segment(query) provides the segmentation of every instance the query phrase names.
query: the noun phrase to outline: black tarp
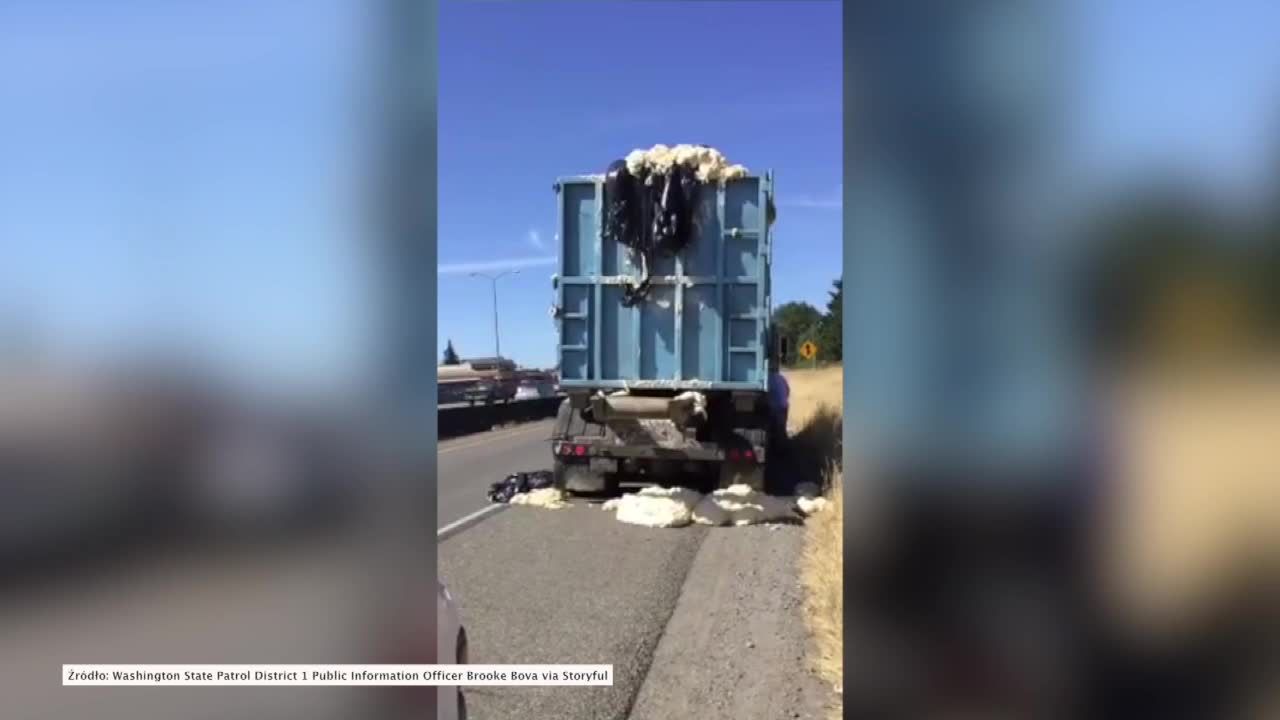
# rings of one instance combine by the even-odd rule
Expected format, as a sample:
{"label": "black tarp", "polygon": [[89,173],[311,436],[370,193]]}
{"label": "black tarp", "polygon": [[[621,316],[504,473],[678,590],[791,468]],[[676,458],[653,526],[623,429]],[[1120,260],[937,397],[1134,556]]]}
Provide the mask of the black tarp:
{"label": "black tarp", "polygon": [[519,472],[511,474],[501,481],[492,484],[487,492],[487,496],[491,502],[500,503],[507,503],[517,494],[528,492],[553,486],[553,475],[550,471],[539,470],[528,472]]}
{"label": "black tarp", "polygon": [[605,181],[606,216],[605,221],[605,238],[631,248],[639,258],[642,270],[640,282],[628,289],[624,302],[631,306],[646,296],[649,285],[649,274],[657,255],[673,256],[689,244],[696,235],[696,212],[701,185],[692,168],[677,164],[669,172],[632,174],[623,159],[609,165]]}

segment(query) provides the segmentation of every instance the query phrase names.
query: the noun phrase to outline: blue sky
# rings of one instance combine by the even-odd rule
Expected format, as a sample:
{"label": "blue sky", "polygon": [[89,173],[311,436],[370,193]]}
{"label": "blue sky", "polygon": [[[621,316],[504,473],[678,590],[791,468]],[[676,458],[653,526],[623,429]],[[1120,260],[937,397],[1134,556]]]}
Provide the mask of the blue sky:
{"label": "blue sky", "polygon": [[1202,188],[1230,201],[1255,196],[1280,158],[1280,8],[1273,0],[1227,0],[1209,3],[1150,0],[1084,0],[1074,10],[1078,109],[1079,161],[1086,176],[1104,184],[1123,181],[1143,172],[1177,173],[1198,182]]}
{"label": "blue sky", "polygon": [[[129,1],[11,0],[0,5],[0,313],[33,321],[59,346],[78,353],[101,353],[160,337],[252,377],[296,381],[343,376],[360,362],[367,344],[372,239],[360,217],[370,71],[370,4],[345,0],[232,0],[215,4]],[[466,355],[492,352],[489,288],[459,272],[466,263],[526,263],[521,275],[501,281],[503,351],[530,365],[552,362],[553,327],[548,317],[555,223],[551,182],[557,175],[596,171],[635,146],[689,141],[713,144],[752,169],[776,171],[780,204],[775,297],[822,303],[840,265],[841,71],[839,7],[816,2],[448,2],[440,10],[440,333]],[[1153,168],[1174,168],[1228,194],[1254,190],[1280,153],[1280,45],[1274,41],[1280,7],[1267,0],[1230,0],[1216,3],[1088,0],[1078,4],[1078,145],[1072,154],[1093,178],[1119,177]]]}
{"label": "blue sky", "polygon": [[465,271],[475,262],[502,269],[521,265],[521,274],[500,280],[499,303],[503,353],[526,365],[554,365],[555,329],[547,313],[553,298],[549,277],[556,269],[556,206],[551,184],[559,176],[598,172],[636,147],[686,142],[710,144],[754,171],[774,170],[779,203],[774,268],[775,298],[822,304],[839,271],[841,255],[842,99],[841,6],[833,2],[770,3],[766,2],[561,2],[505,3],[446,1],[441,4],[439,127],[439,345],[451,338],[462,356],[493,354],[491,291],[488,281],[468,277]]}

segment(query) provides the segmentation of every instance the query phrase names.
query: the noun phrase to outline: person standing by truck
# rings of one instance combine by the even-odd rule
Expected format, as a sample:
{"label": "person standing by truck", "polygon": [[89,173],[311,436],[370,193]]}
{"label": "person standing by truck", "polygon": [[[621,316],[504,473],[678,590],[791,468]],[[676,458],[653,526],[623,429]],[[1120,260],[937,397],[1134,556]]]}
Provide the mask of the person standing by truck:
{"label": "person standing by truck", "polygon": [[785,433],[788,426],[790,388],[787,379],[775,364],[770,370],[768,388],[768,393],[771,412],[775,422],[775,432],[780,431]]}

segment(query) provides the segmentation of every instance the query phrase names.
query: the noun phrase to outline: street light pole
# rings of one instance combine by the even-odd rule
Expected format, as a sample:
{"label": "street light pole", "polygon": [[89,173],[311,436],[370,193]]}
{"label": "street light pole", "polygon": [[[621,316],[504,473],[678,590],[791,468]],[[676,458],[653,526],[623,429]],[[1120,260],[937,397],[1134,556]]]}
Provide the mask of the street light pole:
{"label": "street light pole", "polygon": [[495,343],[495,357],[501,358],[500,345],[500,340],[498,316],[497,283],[495,278],[492,283],[493,306]]}
{"label": "street light pole", "polygon": [[490,280],[492,286],[494,330],[495,338],[495,358],[501,358],[498,312],[497,291],[497,280],[508,274],[513,275],[520,273],[518,269],[514,270],[504,271],[495,275],[477,272],[471,272],[470,277],[481,277]]}

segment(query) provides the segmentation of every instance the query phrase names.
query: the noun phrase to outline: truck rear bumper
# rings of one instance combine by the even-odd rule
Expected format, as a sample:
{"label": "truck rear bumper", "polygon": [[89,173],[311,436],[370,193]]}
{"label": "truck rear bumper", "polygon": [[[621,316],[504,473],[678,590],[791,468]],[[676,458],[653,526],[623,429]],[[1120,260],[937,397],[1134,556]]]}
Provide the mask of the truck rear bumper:
{"label": "truck rear bumper", "polygon": [[570,438],[552,443],[552,450],[555,455],[567,461],[597,458],[607,458],[624,460],[682,461],[719,463],[731,460],[746,460],[761,463],[766,462],[766,448],[754,447],[744,442],[740,445],[729,446],[713,443],[695,443],[676,448],[655,445],[615,444],[595,438]]}

